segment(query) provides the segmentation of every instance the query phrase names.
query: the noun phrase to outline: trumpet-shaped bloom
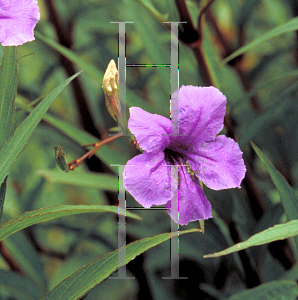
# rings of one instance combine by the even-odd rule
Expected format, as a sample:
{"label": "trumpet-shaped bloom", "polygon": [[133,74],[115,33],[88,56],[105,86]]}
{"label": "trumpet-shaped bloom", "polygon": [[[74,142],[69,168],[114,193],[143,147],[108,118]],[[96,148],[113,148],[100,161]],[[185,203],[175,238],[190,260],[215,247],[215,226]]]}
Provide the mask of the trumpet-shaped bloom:
{"label": "trumpet-shaped bloom", "polygon": [[[245,175],[246,169],[239,146],[234,140],[223,135],[216,136],[222,130],[225,112],[226,98],[216,87],[205,87],[183,86],[174,93],[172,99],[178,98],[178,113],[179,135],[171,135],[171,121],[163,116],[148,113],[140,108],[134,107],[130,108],[130,118],[128,124],[129,129],[134,135],[139,145],[144,151],[127,162],[124,171],[124,184],[127,190],[142,206],[147,207],[154,205],[164,205],[174,221],[182,225],[186,225],[191,221],[208,219],[212,217],[210,204],[201,188],[200,181],[210,188],[216,190],[240,187],[241,182]],[[171,197],[171,168],[173,164],[177,166],[176,186],[178,187],[178,207],[179,215],[171,215]]]}
{"label": "trumpet-shaped bloom", "polygon": [[34,35],[33,30],[36,24],[40,18],[39,8],[36,0],[0,0],[0,41],[3,46],[14,46],[21,45],[26,42],[34,40]]}

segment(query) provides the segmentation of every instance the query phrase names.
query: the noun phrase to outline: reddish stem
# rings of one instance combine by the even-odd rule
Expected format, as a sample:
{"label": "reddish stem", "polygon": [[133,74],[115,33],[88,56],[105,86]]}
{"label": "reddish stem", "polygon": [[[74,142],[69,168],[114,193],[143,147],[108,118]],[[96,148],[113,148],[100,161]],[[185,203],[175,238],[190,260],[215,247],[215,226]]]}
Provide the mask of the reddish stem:
{"label": "reddish stem", "polygon": [[85,145],[82,146],[94,146],[94,148],[88,152],[78,159],[76,159],[68,163],[68,168],[69,170],[73,170],[77,167],[87,158],[89,158],[94,155],[95,152],[102,146],[122,136],[123,136],[123,132],[121,132],[114,136],[107,138],[104,140],[96,143]]}

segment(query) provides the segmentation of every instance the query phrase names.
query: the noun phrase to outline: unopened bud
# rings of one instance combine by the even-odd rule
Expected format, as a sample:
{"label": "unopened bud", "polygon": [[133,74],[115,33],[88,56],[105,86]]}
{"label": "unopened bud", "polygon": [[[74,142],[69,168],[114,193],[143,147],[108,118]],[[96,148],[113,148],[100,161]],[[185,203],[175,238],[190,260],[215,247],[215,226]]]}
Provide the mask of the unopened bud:
{"label": "unopened bud", "polygon": [[54,148],[55,154],[55,158],[58,165],[62,171],[68,172],[68,165],[66,159],[65,154],[63,150],[62,146],[61,144],[61,148],[57,146],[55,147]]}
{"label": "unopened bud", "polygon": [[114,60],[111,60],[107,68],[103,78],[102,88],[103,88],[105,95],[106,106],[109,113],[115,121],[119,121],[121,125],[123,122],[122,118],[121,107],[119,99],[118,85],[119,73],[117,69],[116,64]]}

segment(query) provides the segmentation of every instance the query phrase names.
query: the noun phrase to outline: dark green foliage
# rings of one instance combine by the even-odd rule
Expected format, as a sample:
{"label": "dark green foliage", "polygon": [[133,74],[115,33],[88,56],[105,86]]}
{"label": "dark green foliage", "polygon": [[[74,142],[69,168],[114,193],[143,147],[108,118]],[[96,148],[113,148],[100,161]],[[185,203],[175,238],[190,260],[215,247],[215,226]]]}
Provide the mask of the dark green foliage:
{"label": "dark green foliage", "polygon": [[[212,3],[202,23],[202,49],[211,81],[227,96],[227,116],[223,133],[238,140],[244,155],[248,171],[240,189],[218,191],[204,190],[213,207],[213,219],[205,220],[205,233],[188,233],[179,238],[180,275],[188,280],[162,280],[170,275],[170,242],[165,242],[143,253],[127,264],[127,275],[135,280],[106,280],[92,289],[85,299],[148,299],[161,300],[200,299],[204,300],[227,299],[296,299],[298,293],[296,283],[298,279],[296,237],[251,248],[217,258],[203,258],[204,255],[221,251],[273,226],[297,218],[294,202],[298,179],[298,84],[297,4],[293,0],[249,1],[223,0]],[[72,81],[57,97],[14,164],[8,177],[3,215],[6,220],[15,218],[24,212],[52,205],[118,205],[118,194],[107,182],[107,188],[102,184],[95,188],[96,180],[105,181],[114,180],[118,175],[118,165],[123,165],[139,152],[128,137],[122,137],[103,147],[90,159],[85,160],[75,172],[79,174],[73,182],[56,165],[53,147],[62,143],[65,151],[57,149],[59,165],[65,171],[67,166],[61,154],[65,152],[69,161],[79,158],[92,148],[80,145],[94,143],[109,136],[109,129],[118,125],[107,113],[101,80],[109,61],[118,57],[118,24],[109,22],[124,20],[135,22],[126,24],[126,56],[128,64],[170,64],[170,28],[163,21],[181,21],[174,1],[141,0],[105,1],[39,1],[42,19],[36,26],[36,40],[17,48],[19,60],[19,78],[14,129],[18,127],[40,100],[71,76],[83,68],[83,73]],[[20,237],[4,239],[0,249],[0,299],[39,299],[63,280],[96,259],[117,249],[117,214],[95,213],[60,218],[24,229]],[[151,113],[170,116],[170,67],[127,67],[126,82],[127,107],[138,106]],[[164,209],[131,211],[141,216],[142,220],[126,218],[127,243],[169,232],[171,220]],[[196,45],[183,43],[183,35],[180,31],[179,58],[179,85],[206,86],[208,73],[197,60]],[[188,9],[196,30],[198,17],[207,1],[187,1]],[[80,173],[90,172],[90,185],[78,181]],[[141,207],[130,195],[126,195],[126,207]],[[50,179],[57,170],[66,176],[59,182]],[[241,47],[240,56],[222,61]],[[200,228],[199,223],[194,222],[179,229]],[[261,151],[256,153],[250,144],[251,139]],[[53,3],[56,20],[47,3]],[[196,181],[195,170],[187,169]],[[1,201],[4,189],[4,183],[0,191]],[[100,173],[101,177],[91,177]]]}

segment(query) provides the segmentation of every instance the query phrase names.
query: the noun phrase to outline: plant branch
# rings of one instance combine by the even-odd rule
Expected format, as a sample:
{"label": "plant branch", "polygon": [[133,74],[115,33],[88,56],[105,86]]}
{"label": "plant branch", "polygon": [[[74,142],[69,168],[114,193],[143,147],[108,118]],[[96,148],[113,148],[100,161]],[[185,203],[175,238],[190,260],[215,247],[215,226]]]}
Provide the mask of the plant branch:
{"label": "plant branch", "polygon": [[78,167],[79,167],[82,162],[87,158],[91,158],[98,149],[102,146],[122,136],[123,136],[123,132],[121,132],[116,135],[105,139],[105,140],[95,143],[81,146],[94,146],[94,148],[83,155],[83,156],[68,163],[68,168],[69,170],[73,170]]}

